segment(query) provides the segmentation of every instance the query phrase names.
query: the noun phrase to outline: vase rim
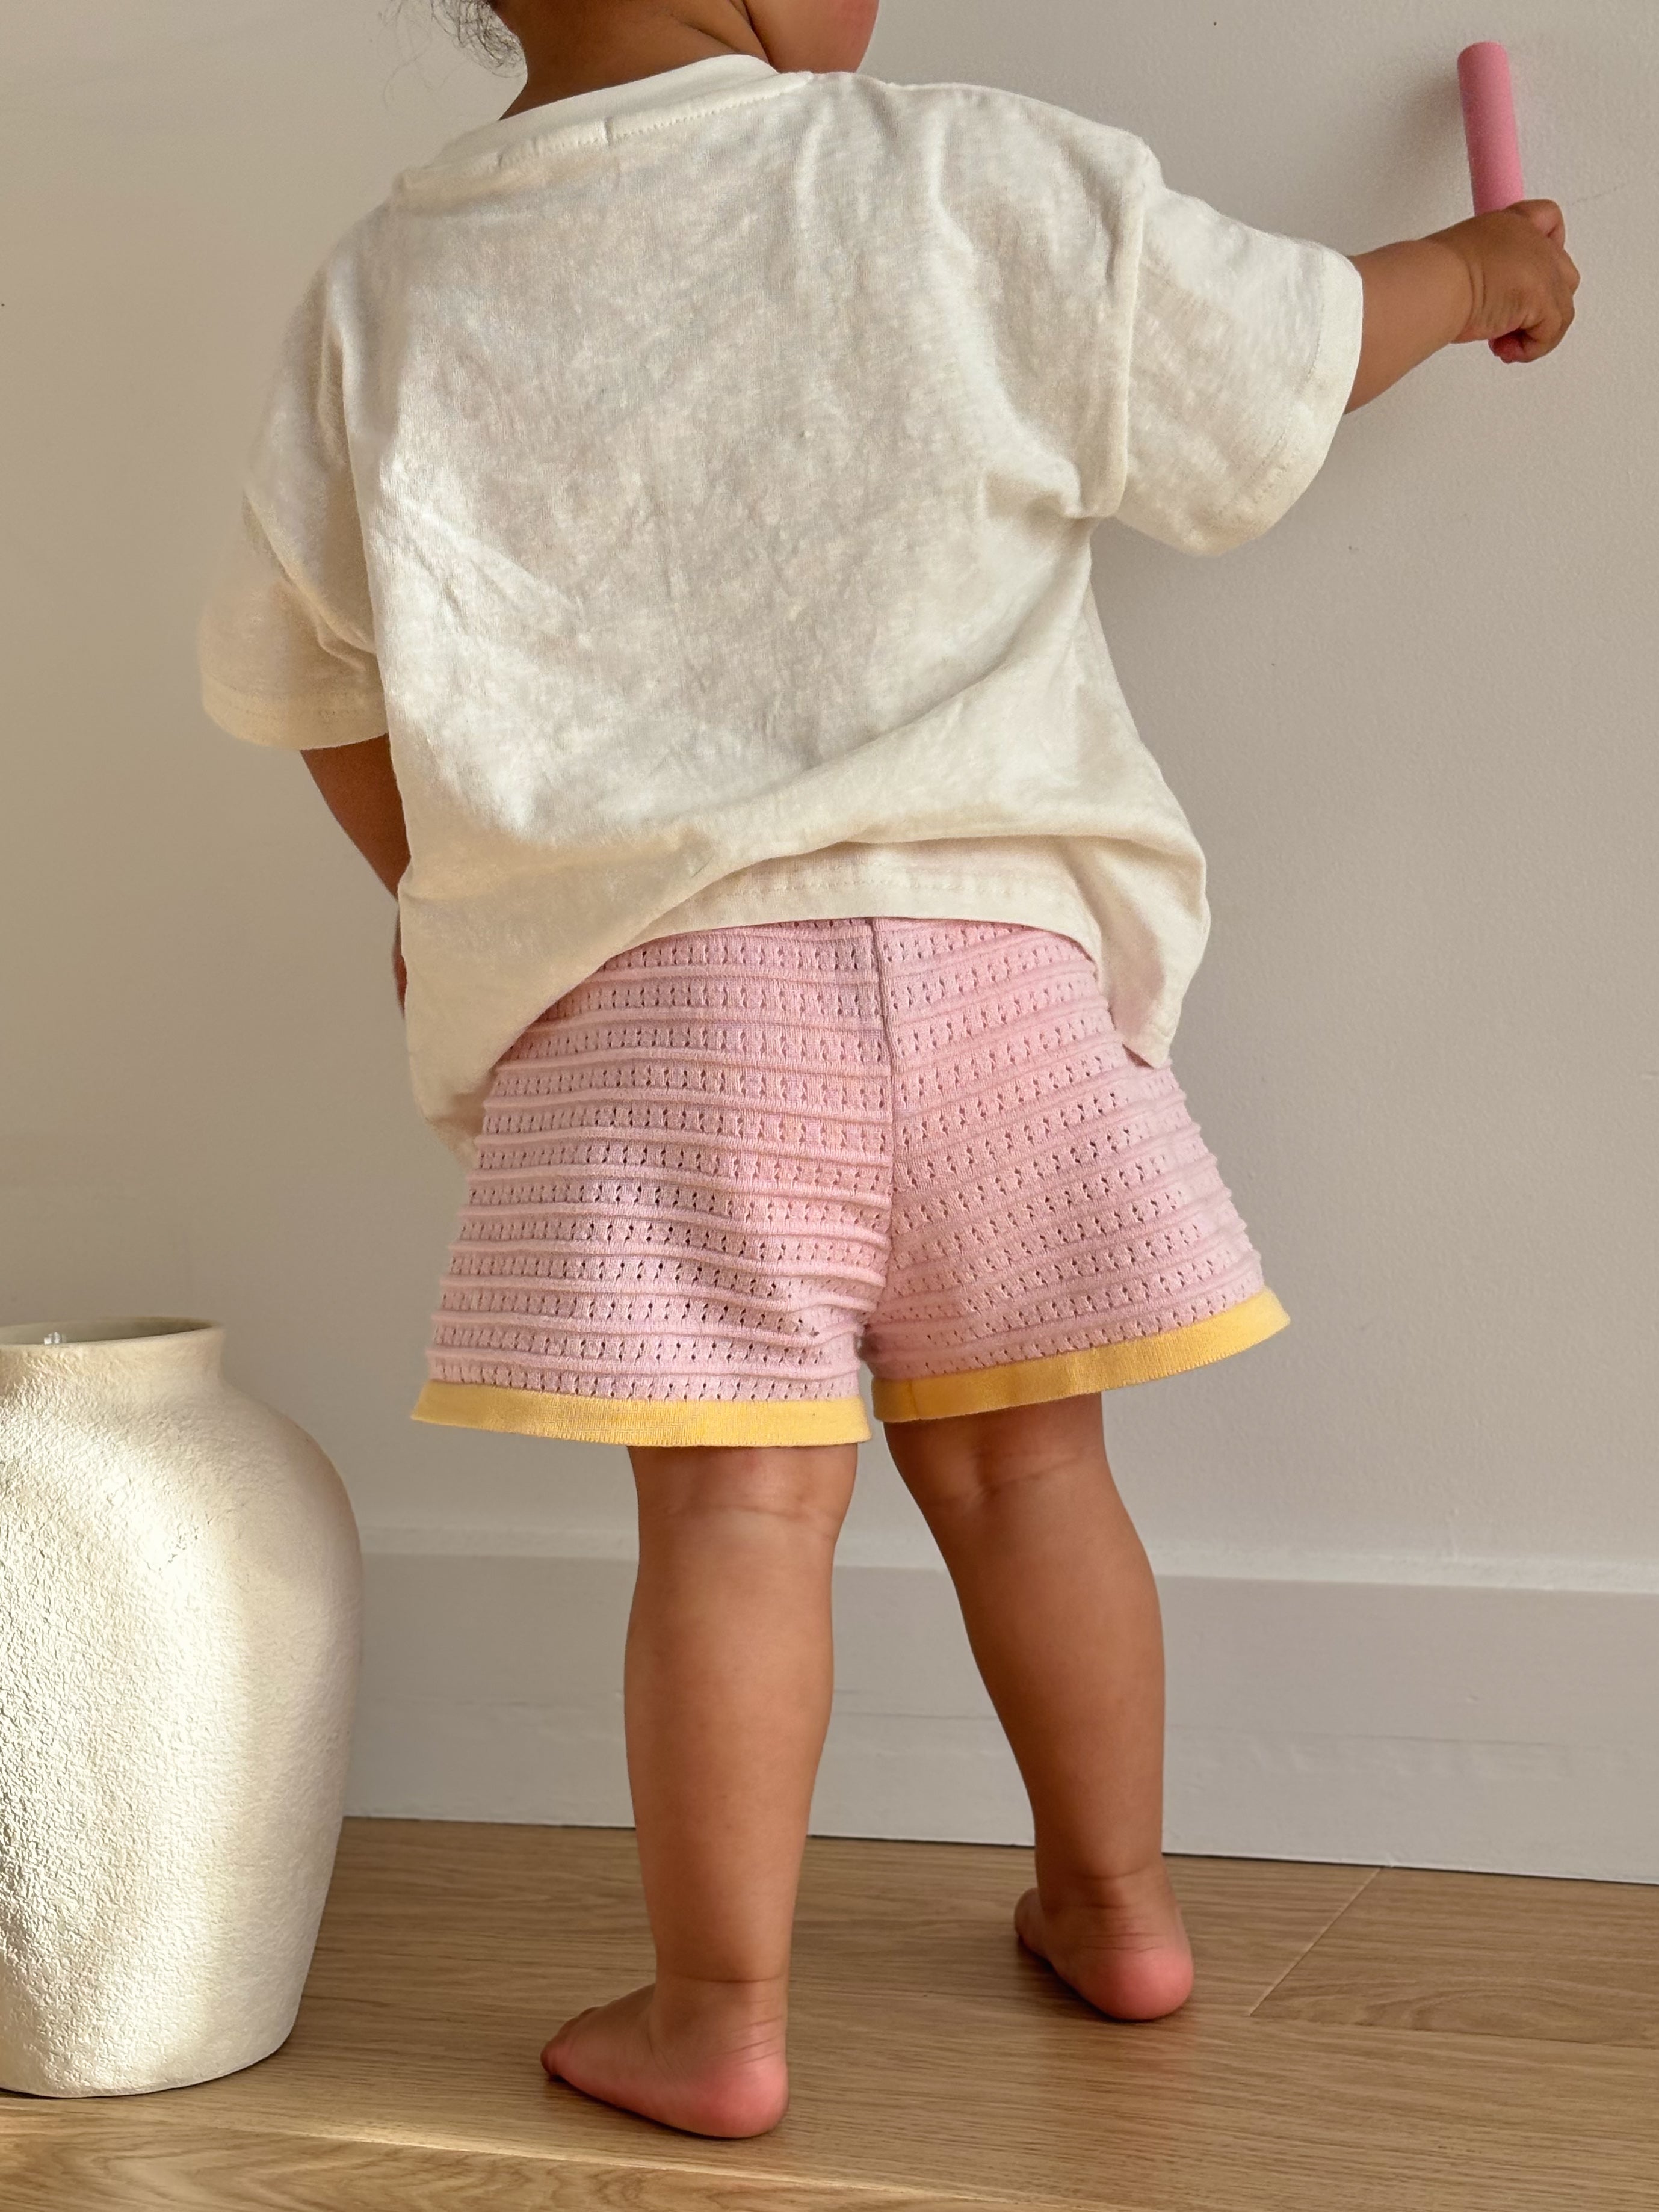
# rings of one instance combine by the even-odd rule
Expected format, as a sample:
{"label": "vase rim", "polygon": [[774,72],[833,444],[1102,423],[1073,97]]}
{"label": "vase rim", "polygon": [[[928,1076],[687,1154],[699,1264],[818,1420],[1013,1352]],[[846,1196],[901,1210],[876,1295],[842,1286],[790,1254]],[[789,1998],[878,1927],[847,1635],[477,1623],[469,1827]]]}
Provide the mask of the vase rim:
{"label": "vase rim", "polygon": [[105,1345],[176,1337],[216,1330],[222,1326],[211,1321],[191,1317],[138,1316],[75,1320],[31,1322],[0,1326],[0,1354],[8,1350],[68,1350],[87,1345]]}

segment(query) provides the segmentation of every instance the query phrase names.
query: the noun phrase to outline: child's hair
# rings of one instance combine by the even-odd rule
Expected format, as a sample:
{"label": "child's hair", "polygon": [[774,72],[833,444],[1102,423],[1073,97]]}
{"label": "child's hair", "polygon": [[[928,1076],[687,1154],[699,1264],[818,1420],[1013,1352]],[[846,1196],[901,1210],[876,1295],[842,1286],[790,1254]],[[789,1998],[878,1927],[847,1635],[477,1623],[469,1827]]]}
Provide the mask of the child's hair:
{"label": "child's hair", "polygon": [[461,45],[494,68],[518,64],[521,59],[519,44],[500,19],[489,0],[434,0],[435,5]]}

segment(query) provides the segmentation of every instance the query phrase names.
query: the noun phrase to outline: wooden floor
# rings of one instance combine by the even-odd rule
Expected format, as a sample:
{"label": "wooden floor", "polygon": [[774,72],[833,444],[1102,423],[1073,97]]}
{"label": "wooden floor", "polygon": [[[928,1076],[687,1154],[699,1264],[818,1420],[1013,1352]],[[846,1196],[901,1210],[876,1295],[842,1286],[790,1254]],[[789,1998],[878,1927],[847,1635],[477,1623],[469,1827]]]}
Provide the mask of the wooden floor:
{"label": "wooden floor", "polygon": [[545,2079],[536,2053],[562,2017],[644,1978],[650,1957],[626,1833],[357,1820],[347,1823],[314,1966],[295,2033],[271,2058],[223,2081],[137,2099],[54,2101],[0,2094],[0,2202],[8,2212],[553,2212],[582,2206],[649,2212],[939,2212],[962,2207],[1089,2207],[1094,2212],[1646,2212],[1659,2207],[1659,1889],[1316,1865],[1180,1860],[1174,1869],[1199,1960],[1199,1991],[1183,2013],[1150,2027],[1116,2026],[1089,2012],[1012,1942],[1008,1911],[1028,1874],[1028,1853],[977,1847],[818,1841],[810,1846],[798,1926],[792,2111],[774,2135],[745,2144],[706,2143],[615,2113]]}

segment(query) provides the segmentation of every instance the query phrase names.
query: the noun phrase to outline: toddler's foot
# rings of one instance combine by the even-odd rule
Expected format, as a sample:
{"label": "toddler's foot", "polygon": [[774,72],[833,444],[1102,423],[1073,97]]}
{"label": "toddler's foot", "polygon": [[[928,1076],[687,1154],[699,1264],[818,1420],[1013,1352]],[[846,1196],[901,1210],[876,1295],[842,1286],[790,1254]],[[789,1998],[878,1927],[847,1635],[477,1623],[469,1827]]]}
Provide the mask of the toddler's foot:
{"label": "toddler's foot", "polygon": [[1046,1910],[1035,1888],[1023,1893],[1016,1908],[1015,1926],[1021,1942],[1096,2008],[1120,2021],[1150,2021],[1175,2011],[1189,1996],[1193,1981],[1192,1957],[1176,1902],[1162,1861],[1138,1874],[1091,1885],[1086,1899],[1058,1900]]}
{"label": "toddler's foot", "polygon": [[782,1991],[729,1985],[671,1995],[653,1984],[609,2004],[585,2011],[564,2025],[540,2053],[546,2073],[589,2095],[681,2130],[708,2136],[741,2138],[765,2133],[781,2120],[789,2100]]}

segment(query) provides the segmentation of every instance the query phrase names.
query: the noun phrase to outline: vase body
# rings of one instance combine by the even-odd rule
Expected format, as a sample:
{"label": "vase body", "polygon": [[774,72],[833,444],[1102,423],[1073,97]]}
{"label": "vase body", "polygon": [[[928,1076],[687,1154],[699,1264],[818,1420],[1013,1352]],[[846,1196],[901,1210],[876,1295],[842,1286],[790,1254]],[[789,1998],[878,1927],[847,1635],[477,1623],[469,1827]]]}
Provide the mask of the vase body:
{"label": "vase body", "polygon": [[360,1651],[362,1555],[345,1486],[322,1451],[296,1425],[229,1386],[219,1371],[224,1331],[209,1322],[143,1318],[0,1328],[0,2088],[60,2097],[129,2094],[199,2083],[256,2063],[290,2033],[314,1948],[340,1829]]}

